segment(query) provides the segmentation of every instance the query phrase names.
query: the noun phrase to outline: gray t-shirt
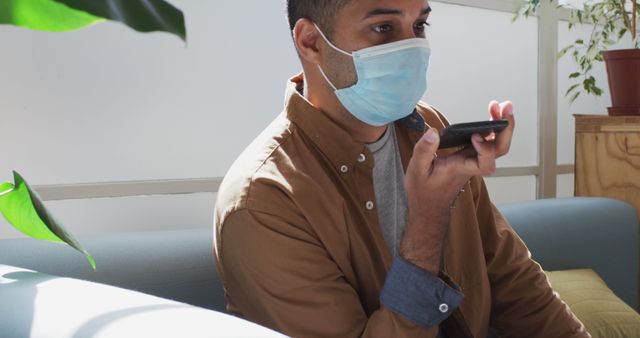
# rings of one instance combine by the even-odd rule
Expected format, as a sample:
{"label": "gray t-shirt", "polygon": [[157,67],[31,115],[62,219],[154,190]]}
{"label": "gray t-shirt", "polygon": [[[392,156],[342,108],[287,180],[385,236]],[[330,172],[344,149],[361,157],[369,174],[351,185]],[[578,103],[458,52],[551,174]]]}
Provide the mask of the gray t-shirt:
{"label": "gray t-shirt", "polygon": [[398,256],[399,246],[407,220],[407,196],[404,186],[404,171],[399,151],[394,125],[390,124],[381,139],[367,146],[372,153],[374,159],[373,178],[379,221],[384,238],[393,256]]}
{"label": "gray t-shirt", "polygon": [[[408,212],[408,203],[406,191],[404,187],[404,170],[399,151],[395,130],[395,126],[390,124],[381,139],[366,146],[372,152],[374,159],[373,177],[374,185],[374,190],[378,207],[379,223],[386,243],[394,257],[399,256],[399,247],[403,232],[407,222]],[[437,337],[442,338],[447,338],[440,329]]]}

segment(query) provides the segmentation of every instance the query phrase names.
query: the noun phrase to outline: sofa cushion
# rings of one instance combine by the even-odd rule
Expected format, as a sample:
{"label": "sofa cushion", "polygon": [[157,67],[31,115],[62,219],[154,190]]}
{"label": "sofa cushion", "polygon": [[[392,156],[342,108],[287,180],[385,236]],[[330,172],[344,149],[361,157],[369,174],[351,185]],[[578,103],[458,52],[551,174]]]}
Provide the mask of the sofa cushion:
{"label": "sofa cushion", "polygon": [[579,269],[562,271],[546,272],[553,289],[583,323],[593,338],[604,337],[608,338],[625,337],[640,337],[640,315],[613,293],[599,276],[592,269]]}

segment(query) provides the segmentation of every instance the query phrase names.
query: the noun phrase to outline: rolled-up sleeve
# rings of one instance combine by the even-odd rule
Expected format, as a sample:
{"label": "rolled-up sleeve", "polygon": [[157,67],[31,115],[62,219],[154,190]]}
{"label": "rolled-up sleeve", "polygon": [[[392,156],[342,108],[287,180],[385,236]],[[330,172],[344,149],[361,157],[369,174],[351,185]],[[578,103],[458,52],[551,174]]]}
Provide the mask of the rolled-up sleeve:
{"label": "rolled-up sleeve", "polygon": [[463,294],[447,284],[441,279],[396,256],[380,297],[382,304],[389,309],[424,327],[434,327],[449,317],[454,310],[459,306],[463,298]]}

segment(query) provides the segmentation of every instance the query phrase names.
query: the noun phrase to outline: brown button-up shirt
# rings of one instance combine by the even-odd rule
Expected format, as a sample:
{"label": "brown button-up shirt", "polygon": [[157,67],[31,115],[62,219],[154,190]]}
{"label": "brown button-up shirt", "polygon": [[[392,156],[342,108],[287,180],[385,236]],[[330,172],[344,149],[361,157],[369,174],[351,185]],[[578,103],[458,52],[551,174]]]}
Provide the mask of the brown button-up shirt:
{"label": "brown button-up shirt", "polygon": [[[247,319],[295,337],[436,337],[438,327],[423,327],[384,307],[379,298],[393,258],[384,240],[378,221],[372,175],[372,157],[364,144],[357,142],[326,115],[312,106],[301,94],[302,78],[299,74],[288,85],[285,111],[249,146],[231,167],[219,190],[214,219],[217,266],[227,294],[229,311]],[[539,265],[533,261],[527,248],[490,201],[483,180],[475,176],[455,203],[443,256],[442,279],[450,285],[457,285],[464,296],[461,306],[440,326],[449,337],[484,337],[490,326],[502,337],[588,337],[584,327],[552,290]],[[398,145],[405,170],[414,146],[429,126],[440,130],[448,124],[443,116],[433,108],[420,104],[413,115],[396,122]]]}

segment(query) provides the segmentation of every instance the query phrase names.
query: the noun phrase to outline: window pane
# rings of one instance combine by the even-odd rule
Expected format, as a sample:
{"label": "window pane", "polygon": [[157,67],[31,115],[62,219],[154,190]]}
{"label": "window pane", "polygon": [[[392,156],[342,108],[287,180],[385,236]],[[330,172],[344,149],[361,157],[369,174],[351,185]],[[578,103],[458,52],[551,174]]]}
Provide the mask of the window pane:
{"label": "window pane", "polygon": [[491,199],[494,204],[496,204],[533,200],[536,200],[536,195],[537,181],[535,176],[522,176],[520,177],[509,177],[487,178],[486,180]]}
{"label": "window pane", "polygon": [[557,197],[574,197],[574,174],[564,174],[562,175],[558,175],[557,180]]}

